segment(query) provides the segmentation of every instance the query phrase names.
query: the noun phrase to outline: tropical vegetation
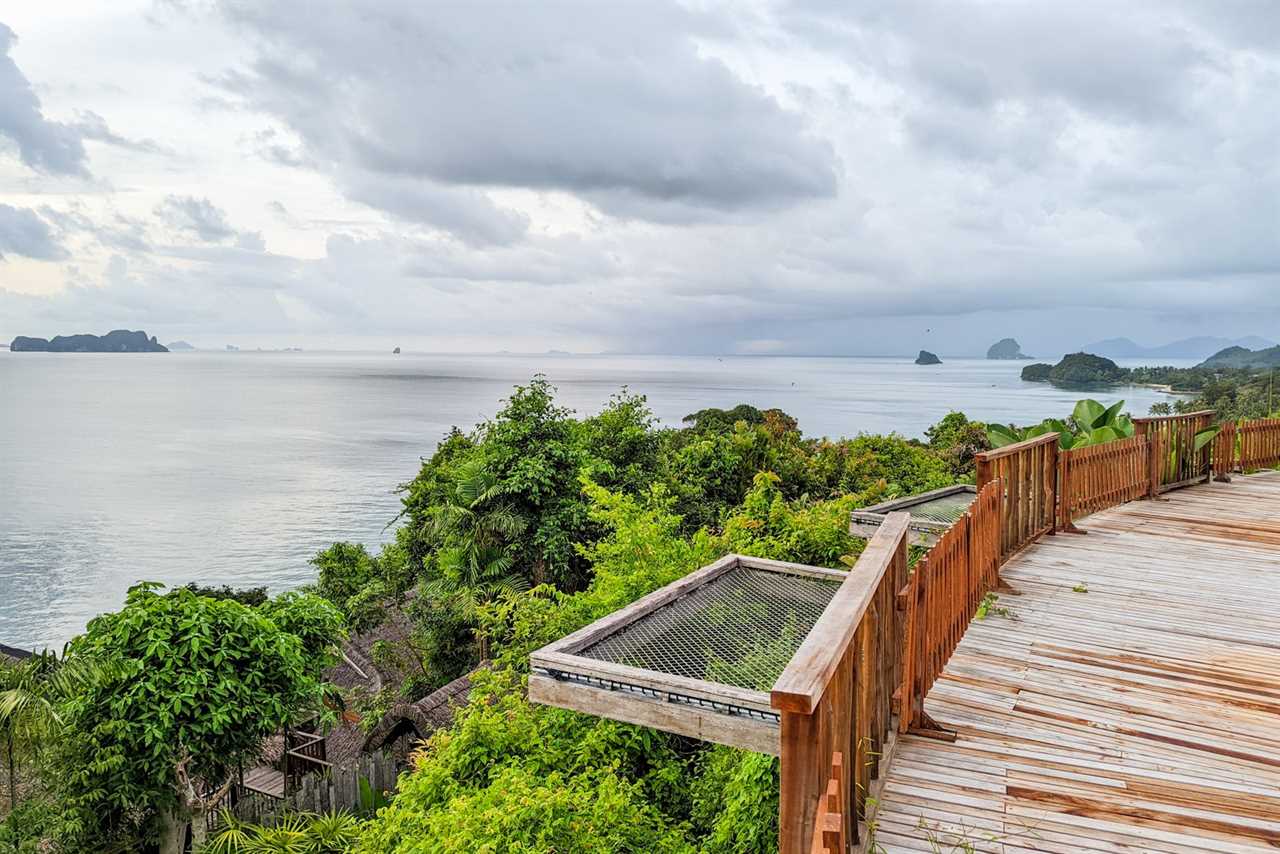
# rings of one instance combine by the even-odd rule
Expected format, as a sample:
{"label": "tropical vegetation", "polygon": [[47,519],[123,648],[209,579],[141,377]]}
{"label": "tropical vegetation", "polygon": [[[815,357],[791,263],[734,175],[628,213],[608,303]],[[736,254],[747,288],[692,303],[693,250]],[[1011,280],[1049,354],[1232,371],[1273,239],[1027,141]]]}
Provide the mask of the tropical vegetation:
{"label": "tropical vegetation", "polygon": [[1064,450],[1109,442],[1134,436],[1135,428],[1131,417],[1123,412],[1124,400],[1119,401],[1108,407],[1092,399],[1082,399],[1077,403],[1068,419],[1047,418],[1038,424],[1023,428],[995,423],[987,425],[987,434],[992,446],[997,448],[1051,433],[1057,433],[1060,448]]}
{"label": "tropical vegetation", "polygon": [[[834,439],[807,436],[786,412],[749,406],[695,411],[678,428],[659,425],[643,397],[623,390],[596,413],[579,418],[558,404],[551,384],[538,377],[514,390],[496,416],[469,430],[453,428],[401,489],[402,511],[391,540],[376,551],[341,541],[315,555],[312,587],[269,599],[262,591],[138,584],[119,611],[96,618],[62,655],[0,668],[0,733],[9,749],[12,800],[0,829],[0,845],[19,851],[180,851],[188,831],[204,853],[356,851],[360,854],[493,851],[771,852],[777,847],[777,765],[774,759],[527,702],[528,653],[731,551],[832,567],[850,565],[864,544],[849,534],[848,513],[856,507],[972,479],[975,455],[993,446],[1058,431],[1062,447],[1081,447],[1133,434],[1123,407],[1082,400],[1068,417],[1022,428],[977,423],[954,411],[928,430],[924,441],[883,434]],[[227,816],[206,840],[206,818],[221,807],[232,769],[255,754],[266,737],[306,717],[332,718],[324,676],[345,633],[373,630],[390,613],[408,621],[412,637],[389,654],[415,659],[403,682],[356,702],[371,720],[393,700],[415,700],[460,675],[471,673],[472,694],[451,723],[421,744],[390,803],[371,802],[362,815],[291,815],[257,827]]]}

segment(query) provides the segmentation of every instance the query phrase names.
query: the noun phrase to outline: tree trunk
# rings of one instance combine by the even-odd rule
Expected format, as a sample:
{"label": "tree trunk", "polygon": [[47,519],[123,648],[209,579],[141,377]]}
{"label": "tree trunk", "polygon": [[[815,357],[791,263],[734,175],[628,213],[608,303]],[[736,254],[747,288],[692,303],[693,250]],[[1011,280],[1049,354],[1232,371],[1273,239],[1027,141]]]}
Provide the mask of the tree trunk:
{"label": "tree trunk", "polygon": [[10,801],[10,813],[16,812],[17,798],[17,789],[16,770],[14,748],[14,735],[11,729],[7,737],[7,751]]}
{"label": "tree trunk", "polygon": [[190,813],[182,807],[175,807],[161,814],[161,829],[159,841],[160,854],[184,854],[188,826],[190,822]]}
{"label": "tree trunk", "polygon": [[197,811],[191,818],[192,843],[191,850],[194,852],[198,852],[208,839],[208,828],[207,811]]}

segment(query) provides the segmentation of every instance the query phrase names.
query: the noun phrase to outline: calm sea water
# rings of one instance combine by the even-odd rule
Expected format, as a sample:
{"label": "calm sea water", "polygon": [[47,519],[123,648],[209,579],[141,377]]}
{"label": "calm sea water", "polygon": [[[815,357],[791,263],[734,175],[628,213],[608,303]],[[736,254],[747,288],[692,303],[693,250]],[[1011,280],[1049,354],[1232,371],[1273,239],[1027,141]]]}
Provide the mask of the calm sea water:
{"label": "calm sea water", "polygon": [[[1028,422],[1068,413],[1077,394],[1019,381],[1020,363],[949,360],[941,366],[919,368],[906,359],[598,356],[431,356],[343,353],[12,354],[0,349],[0,642],[25,647],[62,644],[97,613],[119,607],[127,587],[139,580],[268,586],[275,592],[312,580],[311,555],[339,538],[376,546],[399,510],[395,486],[410,477],[452,424],[467,428],[495,413],[512,386],[541,371],[558,386],[562,403],[582,413],[593,412],[623,385],[645,394],[659,419],[674,426],[691,410],[742,403],[781,408],[797,417],[806,434],[835,436],[894,431],[915,437],[953,408],[985,420]],[[1151,389],[1128,388],[1099,396],[1108,402],[1123,396],[1137,414],[1165,396]]]}

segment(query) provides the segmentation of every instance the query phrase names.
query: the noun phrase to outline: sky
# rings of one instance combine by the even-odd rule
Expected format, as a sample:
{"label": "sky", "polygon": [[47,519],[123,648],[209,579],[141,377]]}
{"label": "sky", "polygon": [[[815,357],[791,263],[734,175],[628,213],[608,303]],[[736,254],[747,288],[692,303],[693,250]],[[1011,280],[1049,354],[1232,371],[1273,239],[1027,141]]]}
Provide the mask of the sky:
{"label": "sky", "polygon": [[312,2],[308,0],[7,0],[0,8],[0,339],[129,328],[198,344],[429,350],[786,354],[975,354],[1010,334],[1030,353],[1063,353],[1114,335],[1153,345],[1192,335],[1280,337],[1280,4],[1269,2],[861,2],[842,0],[707,2]]}

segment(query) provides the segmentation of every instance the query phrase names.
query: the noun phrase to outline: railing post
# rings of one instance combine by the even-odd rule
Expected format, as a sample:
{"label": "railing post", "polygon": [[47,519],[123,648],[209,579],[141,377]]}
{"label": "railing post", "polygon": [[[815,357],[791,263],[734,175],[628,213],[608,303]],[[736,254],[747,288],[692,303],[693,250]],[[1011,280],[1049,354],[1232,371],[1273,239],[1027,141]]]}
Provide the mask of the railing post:
{"label": "railing post", "polygon": [[977,489],[981,491],[982,487],[992,479],[992,466],[991,462],[980,454],[976,458],[975,480]]}
{"label": "railing post", "polygon": [[1154,500],[1159,492],[1159,486],[1161,479],[1162,465],[1161,467],[1159,433],[1155,431],[1148,432],[1144,429],[1143,434],[1147,436],[1148,444],[1147,464],[1148,470],[1148,484],[1147,497]]}
{"label": "railing post", "polygon": [[924,597],[923,580],[929,558],[925,556],[918,561],[911,575],[907,590],[907,612],[903,643],[903,657],[901,693],[899,720],[899,733],[905,733],[915,724],[918,710],[916,685],[918,661],[922,630],[922,601]]}

